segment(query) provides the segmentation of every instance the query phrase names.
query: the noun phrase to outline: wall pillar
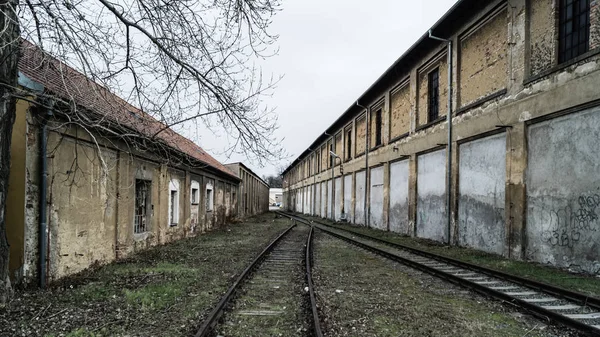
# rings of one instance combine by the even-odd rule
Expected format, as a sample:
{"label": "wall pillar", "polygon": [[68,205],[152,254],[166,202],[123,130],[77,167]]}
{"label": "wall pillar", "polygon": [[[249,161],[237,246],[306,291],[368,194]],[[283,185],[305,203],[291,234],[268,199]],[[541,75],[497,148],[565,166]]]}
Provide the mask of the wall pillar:
{"label": "wall pillar", "polygon": [[408,235],[412,237],[416,237],[417,201],[417,154],[411,154],[409,161],[409,194],[408,198],[409,203],[408,207],[409,229]]}
{"label": "wall pillar", "polygon": [[526,222],[526,209],[527,205],[526,194],[526,188],[527,152],[526,125],[522,122],[507,130],[507,139],[506,172],[507,176],[505,200],[506,236],[506,243],[507,251],[504,253],[509,257],[517,259],[524,259],[524,248],[526,244],[525,228]]}

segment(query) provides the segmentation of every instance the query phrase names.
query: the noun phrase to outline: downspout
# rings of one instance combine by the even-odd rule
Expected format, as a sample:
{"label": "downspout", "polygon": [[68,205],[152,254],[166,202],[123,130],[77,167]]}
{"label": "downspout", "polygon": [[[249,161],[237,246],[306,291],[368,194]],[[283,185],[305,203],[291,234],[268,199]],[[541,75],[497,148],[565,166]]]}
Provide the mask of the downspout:
{"label": "downspout", "polygon": [[360,105],[357,99],[356,105],[361,108],[365,109],[366,132],[365,149],[365,184],[364,189],[365,193],[364,202],[364,222],[366,227],[369,228],[369,216],[371,210],[367,209],[368,205],[367,201],[368,195],[367,196],[369,180],[370,173],[369,175],[369,163],[368,159],[369,155],[369,143],[370,137],[369,133],[370,129],[370,115],[369,110],[367,107]]}
{"label": "downspout", "polygon": [[39,278],[39,284],[42,289],[46,288],[47,272],[47,261],[48,239],[47,212],[47,179],[48,175],[47,158],[47,144],[48,128],[47,126],[48,118],[53,115],[52,108],[53,103],[51,103],[49,107],[46,108],[45,114],[42,119],[42,123],[39,156],[41,166],[39,200],[39,269],[40,273]]}
{"label": "downspout", "polygon": [[331,165],[331,187],[332,185],[331,194],[331,210],[332,220],[336,221],[335,220],[334,208],[335,200],[335,195],[334,188],[335,190],[334,181],[335,159],[331,154],[333,146],[335,140],[333,135],[331,135],[326,132],[325,131],[325,135],[331,136],[331,144],[329,150],[328,148],[330,155],[330,159],[329,161]]}
{"label": "downspout", "polygon": [[448,138],[447,159],[447,228],[447,242],[450,246],[451,220],[451,213],[452,175],[452,102],[452,94],[453,90],[452,73],[453,64],[452,63],[452,40],[436,37],[432,35],[432,31],[429,29],[429,38],[447,43],[448,71],[448,106],[447,111]]}

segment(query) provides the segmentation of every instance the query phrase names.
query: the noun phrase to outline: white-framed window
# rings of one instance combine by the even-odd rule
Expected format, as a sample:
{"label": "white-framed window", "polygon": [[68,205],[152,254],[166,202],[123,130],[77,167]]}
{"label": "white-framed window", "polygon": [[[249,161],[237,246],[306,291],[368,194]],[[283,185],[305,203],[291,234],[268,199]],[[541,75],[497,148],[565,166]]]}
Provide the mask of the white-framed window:
{"label": "white-framed window", "polygon": [[212,212],[214,208],[214,192],[213,185],[209,183],[206,186],[206,211],[208,212]]}
{"label": "white-framed window", "polygon": [[177,226],[179,219],[179,181],[176,179],[171,179],[169,186],[170,193],[169,204],[169,226]]}
{"label": "white-framed window", "polygon": [[199,191],[200,193],[200,187],[198,182],[196,181],[192,181],[191,184],[190,201],[192,205],[196,205],[199,204],[200,200],[200,196]]}

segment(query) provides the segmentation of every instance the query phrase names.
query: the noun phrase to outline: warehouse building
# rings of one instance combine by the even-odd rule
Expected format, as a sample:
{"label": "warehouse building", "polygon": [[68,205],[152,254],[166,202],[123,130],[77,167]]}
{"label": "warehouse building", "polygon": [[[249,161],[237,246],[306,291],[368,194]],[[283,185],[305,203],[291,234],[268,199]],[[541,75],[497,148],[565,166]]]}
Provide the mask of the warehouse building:
{"label": "warehouse building", "polygon": [[[77,272],[96,264],[104,264],[144,249],[208,231],[238,216],[238,198],[241,179],[197,145],[93,82],[80,73],[52,58],[33,45],[24,41],[19,68],[19,84],[27,96],[17,100],[17,110],[12,139],[10,176],[6,215],[7,235],[10,246],[9,270],[13,282],[18,284],[51,281]],[[268,190],[250,195],[268,200]]]}
{"label": "warehouse building", "polygon": [[[600,149],[597,145],[600,125],[600,5],[597,1],[573,0],[532,0],[486,1],[462,0],[457,3],[374,83],[284,171],[284,202],[286,208],[295,211],[476,249],[516,259],[525,259],[595,274],[600,273],[600,221],[598,214],[600,203]],[[450,110],[452,132],[450,143],[447,116]]]}
{"label": "warehouse building", "polygon": [[269,185],[249,168],[241,162],[238,162],[224,165],[237,175],[241,180],[239,187],[240,192],[236,199],[239,206],[238,211],[239,217],[245,217],[264,213],[269,210]]}

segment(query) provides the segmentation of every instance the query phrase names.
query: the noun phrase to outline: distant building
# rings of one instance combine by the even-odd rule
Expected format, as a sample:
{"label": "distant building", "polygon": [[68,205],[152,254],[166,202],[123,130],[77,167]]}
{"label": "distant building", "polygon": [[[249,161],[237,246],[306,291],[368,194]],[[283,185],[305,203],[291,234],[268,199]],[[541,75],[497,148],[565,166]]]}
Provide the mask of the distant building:
{"label": "distant building", "polygon": [[[600,148],[598,144],[600,123],[600,1],[494,1],[460,0],[431,29],[432,36],[452,41],[448,59],[448,42],[432,39],[427,32],[361,95],[349,103],[349,107],[284,171],[285,207],[292,210],[408,235],[477,249],[518,259],[524,259],[600,274],[600,178]],[[448,98],[452,104],[452,152],[448,145]],[[449,84],[448,68],[453,76]]]}
{"label": "distant building", "polygon": [[237,201],[240,206],[238,210],[238,217],[245,217],[260,214],[269,211],[269,185],[249,168],[242,163],[238,162],[224,165],[241,179],[241,183],[239,189],[240,193],[237,197]]}
{"label": "distant building", "polygon": [[269,201],[270,205],[277,204],[281,204],[283,201],[283,189],[281,188],[270,188],[269,193]]}

